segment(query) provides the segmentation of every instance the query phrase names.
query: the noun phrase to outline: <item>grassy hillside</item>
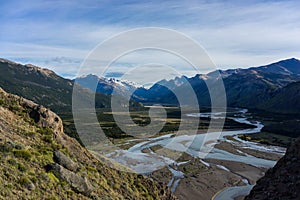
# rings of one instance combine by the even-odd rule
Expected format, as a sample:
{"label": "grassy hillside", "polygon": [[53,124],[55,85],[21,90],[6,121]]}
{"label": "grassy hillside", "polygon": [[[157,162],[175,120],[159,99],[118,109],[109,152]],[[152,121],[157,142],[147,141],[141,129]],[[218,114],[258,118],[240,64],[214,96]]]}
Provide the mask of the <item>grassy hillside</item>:
{"label": "grassy hillside", "polygon": [[132,173],[121,172],[108,167],[103,162],[96,159],[74,139],[64,134],[62,122],[59,117],[48,109],[33,102],[5,92],[0,87],[0,195],[0,199],[111,199],[175,199],[165,187],[146,177]]}

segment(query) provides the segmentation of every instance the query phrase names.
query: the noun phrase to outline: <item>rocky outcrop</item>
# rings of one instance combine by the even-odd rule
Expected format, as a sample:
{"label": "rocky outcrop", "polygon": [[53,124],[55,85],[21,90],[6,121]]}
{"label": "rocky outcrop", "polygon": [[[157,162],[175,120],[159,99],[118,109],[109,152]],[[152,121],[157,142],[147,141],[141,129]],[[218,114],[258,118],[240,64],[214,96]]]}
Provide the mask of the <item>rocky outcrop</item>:
{"label": "rocky outcrop", "polygon": [[298,138],[288,149],[284,157],[280,159],[276,165],[266,173],[264,177],[259,180],[256,185],[251,192],[245,199],[246,200],[299,200],[300,198],[300,138]]}
{"label": "rocky outcrop", "polygon": [[43,106],[37,104],[30,100],[25,99],[16,95],[11,94],[7,93],[0,87],[1,98],[13,102],[17,105],[19,105],[23,108],[27,109],[30,118],[32,118],[37,125],[44,128],[48,128],[52,129],[55,133],[62,133],[63,131],[63,125],[62,121],[58,115]]}
{"label": "rocky outcrop", "polygon": [[57,151],[54,152],[53,157],[54,161],[65,168],[71,171],[75,172],[77,171],[79,167],[77,163],[76,163],[71,159],[63,153],[62,152],[57,150]]}
{"label": "rocky outcrop", "polygon": [[58,150],[55,150],[53,154],[53,160],[57,163],[49,164],[45,167],[46,170],[52,172],[57,175],[58,178],[69,183],[75,190],[86,195],[90,195],[93,190],[93,188],[91,184],[86,177],[83,177],[75,173],[79,168],[79,165],[70,158],[67,156],[62,152]]}
{"label": "rocky outcrop", "polygon": [[46,166],[46,170],[54,173],[60,179],[67,182],[68,183],[77,191],[86,195],[90,195],[93,190],[93,188],[91,184],[86,177],[82,177],[71,171],[56,163],[54,164],[50,164]]}

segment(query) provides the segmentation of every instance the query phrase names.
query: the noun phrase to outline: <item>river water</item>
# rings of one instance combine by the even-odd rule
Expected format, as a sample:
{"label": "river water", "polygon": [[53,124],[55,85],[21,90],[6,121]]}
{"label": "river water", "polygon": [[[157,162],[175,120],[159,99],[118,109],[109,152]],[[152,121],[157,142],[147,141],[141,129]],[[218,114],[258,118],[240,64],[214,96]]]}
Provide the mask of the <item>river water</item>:
{"label": "river water", "polygon": [[[274,166],[276,163],[275,161],[258,158],[247,154],[238,155],[216,148],[212,148],[217,142],[215,141],[210,142],[204,141],[208,134],[219,134],[220,136],[218,142],[223,141],[232,142],[232,141],[226,139],[225,136],[233,136],[238,141],[240,146],[247,148],[254,149],[259,151],[276,153],[284,155],[285,149],[283,148],[272,146],[266,146],[252,142],[243,141],[237,137],[237,134],[248,134],[260,132],[264,125],[257,121],[250,121],[246,115],[247,111],[246,109],[241,109],[236,111],[230,118],[238,122],[248,124],[255,125],[255,128],[233,131],[224,131],[220,133],[211,133],[191,135],[178,135],[170,134],[154,138],[150,138],[133,146],[127,150],[118,150],[106,156],[128,167],[141,174],[148,174],[167,165],[174,176],[168,185],[174,193],[180,180],[184,178],[184,174],[176,169],[176,166],[181,165],[177,161],[160,155],[152,151],[143,154],[143,150],[148,149],[153,146],[159,145],[165,148],[173,150],[177,152],[184,152],[194,157],[197,157],[202,159],[207,158],[222,160],[235,161],[259,167],[269,168]],[[253,186],[248,184],[246,186],[234,187],[228,188],[217,194],[214,199],[216,200],[225,199],[233,199],[237,196],[247,194]],[[193,113],[186,115],[190,117],[199,117],[220,118],[225,117],[226,113]],[[224,170],[229,170],[222,166],[217,166]],[[210,164],[201,160],[204,164],[209,166]]]}

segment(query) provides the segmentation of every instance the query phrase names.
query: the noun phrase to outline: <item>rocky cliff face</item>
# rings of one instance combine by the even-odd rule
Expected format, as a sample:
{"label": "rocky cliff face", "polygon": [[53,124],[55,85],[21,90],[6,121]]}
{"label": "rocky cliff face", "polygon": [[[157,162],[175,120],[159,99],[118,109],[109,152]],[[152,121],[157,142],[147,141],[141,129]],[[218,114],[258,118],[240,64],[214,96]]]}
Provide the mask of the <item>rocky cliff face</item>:
{"label": "rocky cliff face", "polygon": [[259,180],[256,185],[251,192],[244,200],[286,200],[300,200],[300,138],[298,138],[288,149],[285,156],[279,160],[275,167],[269,170],[264,177]]}
{"label": "rocky cliff face", "polygon": [[140,175],[122,172],[112,169],[105,165],[84,148],[74,139],[64,134],[63,129],[62,120],[54,113],[48,109],[33,102],[14,95],[8,94],[0,88],[0,195],[0,199],[111,199],[176,199],[165,186],[159,184],[151,179]]}

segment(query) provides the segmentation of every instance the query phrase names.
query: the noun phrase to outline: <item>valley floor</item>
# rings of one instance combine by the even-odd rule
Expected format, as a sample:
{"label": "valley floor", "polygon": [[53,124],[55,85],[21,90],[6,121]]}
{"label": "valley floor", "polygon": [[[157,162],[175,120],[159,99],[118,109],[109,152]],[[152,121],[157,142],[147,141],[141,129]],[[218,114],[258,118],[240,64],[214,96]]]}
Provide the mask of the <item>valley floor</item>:
{"label": "valley floor", "polygon": [[[241,199],[248,194],[251,189],[258,179],[262,177],[267,170],[275,165],[276,161],[280,159],[285,153],[285,148],[256,143],[256,142],[245,141],[239,138],[239,134],[248,134],[260,132],[263,126],[260,122],[252,120],[248,120],[249,116],[245,110],[240,110],[235,113],[231,113],[227,118],[239,124],[231,127],[227,124],[221,134],[217,141],[209,141],[205,140],[205,136],[212,133],[205,133],[204,129],[199,131],[196,135],[188,135],[184,134],[174,135],[171,133],[164,135],[164,134],[147,139],[130,139],[119,143],[124,148],[106,156],[127,166],[139,173],[145,174],[160,182],[162,182],[170,187],[171,191],[180,199],[200,199],[207,200],[212,199],[216,200],[227,199]],[[207,155],[201,156],[201,151],[209,149],[212,146],[214,146]],[[201,148],[191,143],[196,140],[203,145]],[[191,116],[203,118],[204,116],[191,115]],[[216,117],[212,112],[210,118]],[[153,171],[154,167],[157,170]]]}

